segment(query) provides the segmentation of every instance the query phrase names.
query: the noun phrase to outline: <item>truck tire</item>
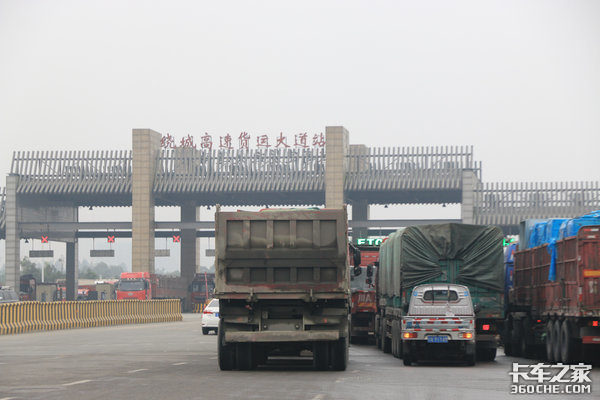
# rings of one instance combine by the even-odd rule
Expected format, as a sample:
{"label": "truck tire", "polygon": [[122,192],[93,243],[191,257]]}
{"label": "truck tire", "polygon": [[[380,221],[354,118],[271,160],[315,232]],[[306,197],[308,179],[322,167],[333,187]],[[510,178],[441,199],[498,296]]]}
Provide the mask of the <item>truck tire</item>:
{"label": "truck tire", "polygon": [[510,318],[506,320],[503,331],[503,335],[502,340],[503,340],[504,352],[506,356],[512,356],[514,355],[512,343],[512,335],[511,337],[512,329],[512,322],[513,322],[512,318]]}
{"label": "truck tire", "polygon": [[349,352],[348,339],[346,338],[341,338],[336,341],[329,344],[332,350],[330,356],[332,369],[338,371],[342,371],[346,370],[348,361]]}
{"label": "truck tire", "polygon": [[397,322],[395,319],[392,323],[391,331],[392,335],[391,344],[391,352],[393,356],[397,358],[399,357],[398,352],[397,340],[398,338],[397,326]]}
{"label": "truck tire", "polygon": [[378,349],[381,349],[380,329],[380,318],[378,314],[375,317],[375,333],[375,344]]}
{"label": "truck tire", "polygon": [[236,343],[236,353],[237,369],[242,370],[251,370],[254,368],[253,345],[252,343],[247,343]]}
{"label": "truck tire", "polygon": [[559,361],[561,358],[561,351],[562,347],[561,336],[561,322],[558,320],[556,320],[553,325],[553,351],[554,361]]}
{"label": "truck tire", "polygon": [[521,322],[521,326],[520,349],[520,353],[522,357],[527,357],[531,354],[532,350],[531,325],[531,321],[529,317],[525,317]]}
{"label": "truck tire", "polygon": [[329,349],[328,342],[323,342],[319,341],[313,343],[313,365],[316,370],[327,370],[329,365]]}
{"label": "truck tire", "polygon": [[467,344],[466,355],[466,361],[468,366],[474,366],[476,362],[477,358],[477,355],[476,350],[477,346],[473,344],[471,345]]}
{"label": "truck tire", "polygon": [[511,344],[513,356],[517,356],[517,357],[521,356],[521,340],[523,335],[522,331],[521,322],[518,320],[513,320],[511,335]]}
{"label": "truck tire", "polygon": [[209,331],[209,328],[203,327],[202,328],[202,334],[204,335],[208,335]]}
{"label": "truck tire", "polygon": [[553,348],[554,348],[553,325],[553,321],[549,320],[546,325],[546,336],[545,340],[546,344],[546,355],[547,361],[551,362],[555,361]]}
{"label": "truck tire", "polygon": [[224,333],[221,320],[219,323],[218,338],[218,354],[219,368],[222,370],[233,370],[235,366],[235,346],[231,344],[225,344]]}
{"label": "truck tire", "polygon": [[561,327],[561,356],[560,360],[565,364],[571,364],[575,359],[575,354],[576,344],[573,338],[571,327],[571,323],[567,320],[563,320]]}
{"label": "truck tire", "polygon": [[497,348],[495,347],[491,348],[488,348],[487,347],[485,356],[484,356],[486,361],[494,361],[496,357],[497,353]]}

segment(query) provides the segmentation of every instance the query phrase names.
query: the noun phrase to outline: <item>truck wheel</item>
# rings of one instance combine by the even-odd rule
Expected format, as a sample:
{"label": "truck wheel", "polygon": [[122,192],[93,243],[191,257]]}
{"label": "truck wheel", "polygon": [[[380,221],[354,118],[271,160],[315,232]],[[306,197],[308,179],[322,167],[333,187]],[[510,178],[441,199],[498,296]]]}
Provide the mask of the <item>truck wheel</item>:
{"label": "truck wheel", "polygon": [[530,339],[531,335],[531,320],[526,316],[521,322],[521,331],[520,344],[519,342],[520,348],[520,353],[522,357],[527,357],[531,352],[531,341]]}
{"label": "truck wheel", "polygon": [[374,334],[375,338],[375,344],[378,349],[381,349],[380,330],[380,318],[378,314],[375,317],[375,330]]}
{"label": "truck wheel", "polygon": [[562,345],[561,348],[561,358],[562,362],[566,364],[570,364],[574,361],[575,357],[575,350],[576,344],[572,336],[571,328],[571,324],[568,320],[563,320],[561,327],[561,339],[560,341]]}
{"label": "truck wheel", "polygon": [[399,357],[398,352],[397,340],[398,338],[397,325],[397,321],[393,320],[392,323],[391,332],[392,330],[391,348],[391,352],[393,356],[397,358]]}
{"label": "truck wheel", "polygon": [[224,338],[224,334],[221,321],[219,323],[218,346],[218,354],[219,368],[222,370],[230,370],[234,369],[235,365],[235,346],[231,344],[225,344]]}
{"label": "truck wheel", "polygon": [[497,353],[497,348],[493,347],[495,348],[490,348],[486,349],[485,360],[488,361],[494,361],[496,357]]}
{"label": "truck wheel", "polygon": [[237,368],[240,370],[250,370],[254,368],[253,348],[252,343],[236,343],[236,350]]}
{"label": "truck wheel", "polygon": [[513,356],[512,339],[511,335],[512,329],[512,318],[508,318],[505,322],[503,330],[502,340],[504,348],[504,352],[506,356]]}
{"label": "truck wheel", "polygon": [[520,320],[515,320],[517,321],[513,321],[513,328],[511,334],[511,342],[512,352],[514,356],[521,356],[521,339],[523,335]]}
{"label": "truck wheel", "polygon": [[207,335],[209,333],[209,329],[205,327],[202,327],[202,333],[203,335]]}
{"label": "truck wheel", "polygon": [[477,358],[476,345],[471,345],[467,344],[466,355],[466,361],[468,366],[474,366]]}
{"label": "truck wheel", "polygon": [[561,350],[562,346],[561,339],[561,322],[558,320],[556,320],[553,325],[553,353],[554,361],[559,361],[561,358]]}
{"label": "truck wheel", "polygon": [[547,359],[550,363],[555,361],[553,348],[554,348],[553,325],[553,320],[552,322],[551,320],[547,322],[546,329],[546,339],[545,337],[546,345],[546,355]]}
{"label": "truck wheel", "polygon": [[348,358],[348,338],[341,338],[336,341],[331,343],[330,344],[332,350],[330,355],[331,359],[332,369],[338,371],[342,371],[346,370],[347,366]]}
{"label": "truck wheel", "polygon": [[315,369],[320,370],[327,370],[329,365],[329,347],[327,342],[320,342],[313,342],[313,365]]}

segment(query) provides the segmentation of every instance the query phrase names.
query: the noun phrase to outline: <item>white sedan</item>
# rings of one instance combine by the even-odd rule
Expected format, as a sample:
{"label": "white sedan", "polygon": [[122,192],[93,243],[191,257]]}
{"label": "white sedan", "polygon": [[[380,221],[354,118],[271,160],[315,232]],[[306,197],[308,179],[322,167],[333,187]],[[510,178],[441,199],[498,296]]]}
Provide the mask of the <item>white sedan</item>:
{"label": "white sedan", "polygon": [[219,320],[219,299],[212,299],[208,305],[204,309],[201,320],[202,332],[204,335],[208,334],[212,329],[216,334],[218,330]]}

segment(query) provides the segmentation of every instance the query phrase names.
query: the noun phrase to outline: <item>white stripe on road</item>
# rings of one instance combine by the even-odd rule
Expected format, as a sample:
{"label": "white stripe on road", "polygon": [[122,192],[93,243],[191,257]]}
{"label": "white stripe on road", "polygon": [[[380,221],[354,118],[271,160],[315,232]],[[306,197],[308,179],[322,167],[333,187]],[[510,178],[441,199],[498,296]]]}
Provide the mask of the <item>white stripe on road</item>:
{"label": "white stripe on road", "polygon": [[172,364],[174,366],[183,365],[187,364],[187,362],[181,362]]}
{"label": "white stripe on road", "polygon": [[144,371],[148,371],[148,369],[139,369],[135,370],[131,370],[126,373],[134,373]]}
{"label": "white stripe on road", "polygon": [[312,400],[321,400],[325,398],[325,395],[323,394],[318,394],[318,395],[312,398]]}
{"label": "white stripe on road", "polygon": [[9,400],[18,399],[15,397],[7,397],[0,399],[1,400]]}
{"label": "white stripe on road", "polygon": [[62,385],[64,386],[70,386],[90,382],[93,380],[80,380],[82,381],[77,381],[69,383],[66,383]]}

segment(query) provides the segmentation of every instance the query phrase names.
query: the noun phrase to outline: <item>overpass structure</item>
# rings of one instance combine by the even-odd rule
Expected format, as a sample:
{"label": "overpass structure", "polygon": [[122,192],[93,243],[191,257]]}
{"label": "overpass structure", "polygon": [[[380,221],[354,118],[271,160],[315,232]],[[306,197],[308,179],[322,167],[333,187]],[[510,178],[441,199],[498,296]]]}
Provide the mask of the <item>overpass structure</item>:
{"label": "overpass structure", "polygon": [[[300,206],[323,205],[336,207],[346,203],[352,205],[351,229],[354,237],[364,236],[377,227],[380,232],[423,221],[369,221],[369,204],[461,204],[461,222],[498,225],[507,233],[516,233],[520,220],[532,218],[573,217],[600,208],[600,184],[596,182],[495,183],[482,181],[482,162],[474,159],[473,146],[417,147],[372,147],[348,144],[348,132],[342,127],[326,127],[326,148],[247,150],[198,150],[190,148],[162,149],[160,145],[161,134],[150,130],[133,130],[132,150],[110,151],[15,151],[6,187],[0,190],[0,237],[6,238],[7,283],[16,282],[20,257],[19,242],[43,227],[52,239],[67,242],[67,279],[76,280],[76,244],[78,238],[94,236],[94,229],[86,228],[78,220],[78,207],[132,206],[132,224],[123,235],[132,237],[132,269],[154,271],[154,238],[156,229],[178,230],[182,237],[181,276],[193,277],[196,266],[195,237],[211,234],[209,229],[197,220],[197,207],[217,204],[235,206]],[[181,220],[159,226],[154,220],[155,206],[181,207]],[[95,232],[106,235],[102,227]]]}

